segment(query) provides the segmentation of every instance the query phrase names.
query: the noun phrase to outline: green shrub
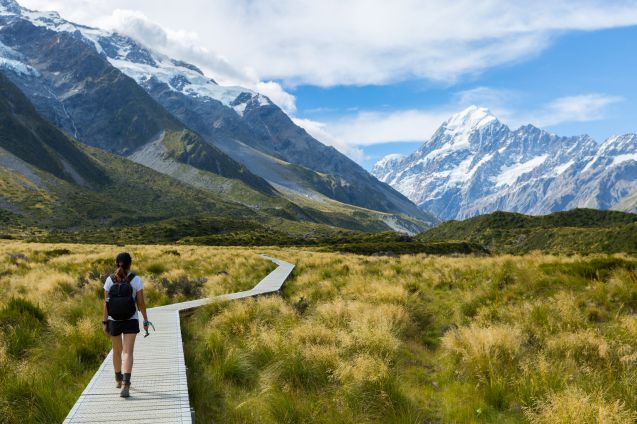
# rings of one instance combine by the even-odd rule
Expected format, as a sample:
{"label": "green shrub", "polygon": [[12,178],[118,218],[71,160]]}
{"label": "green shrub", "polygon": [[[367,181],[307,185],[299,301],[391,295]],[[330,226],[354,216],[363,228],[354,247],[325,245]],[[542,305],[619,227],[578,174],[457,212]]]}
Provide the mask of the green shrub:
{"label": "green shrub", "polygon": [[65,249],[53,249],[42,252],[44,256],[47,260],[50,259],[57,257],[71,254],[71,250],[63,248]]}
{"label": "green shrub", "polygon": [[207,280],[208,279],[202,277],[196,278],[189,278],[186,276],[181,276],[173,280],[165,278],[154,279],[155,284],[168,298],[172,299],[176,297],[181,297],[185,299],[194,299],[202,297],[202,289]]}
{"label": "green shrub", "polygon": [[46,322],[45,314],[40,307],[25,299],[17,298],[12,298],[0,311],[0,329],[2,332],[7,351],[12,356],[18,358],[22,357],[27,353],[29,349],[35,346],[41,334],[43,328]]}
{"label": "green shrub", "polygon": [[152,263],[146,267],[147,272],[152,273],[150,274],[158,275],[163,273],[167,271],[168,268],[163,264],[161,263]]}
{"label": "green shrub", "polygon": [[600,257],[572,262],[556,263],[548,263],[540,265],[540,269],[546,273],[559,273],[581,277],[589,280],[593,279],[607,281],[614,270],[622,268],[629,269],[634,269],[637,265],[636,261],[608,256],[610,257]]}

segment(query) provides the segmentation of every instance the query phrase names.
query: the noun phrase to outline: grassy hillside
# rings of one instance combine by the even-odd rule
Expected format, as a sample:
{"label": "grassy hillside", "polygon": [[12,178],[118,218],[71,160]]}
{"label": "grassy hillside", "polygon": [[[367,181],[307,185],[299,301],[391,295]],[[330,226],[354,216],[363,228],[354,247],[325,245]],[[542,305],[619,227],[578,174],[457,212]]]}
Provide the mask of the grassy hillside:
{"label": "grassy hillside", "polygon": [[0,125],[0,207],[3,211],[2,220],[8,224],[49,228],[70,228],[126,225],[203,213],[217,216],[230,215],[238,218],[255,215],[248,208],[226,201],[122,158],[101,150],[84,146],[73,140],[40,117],[29,101],[16,86],[0,73],[0,112],[3,118]]}
{"label": "grassy hillside", "polygon": [[626,213],[617,211],[605,211],[589,209],[576,209],[571,211],[559,212],[544,216],[529,216],[505,212],[497,212],[472,218],[462,221],[447,221],[419,235],[417,239],[421,241],[448,240],[463,240],[480,244],[492,252],[518,254],[538,250],[550,253],[607,253],[620,252],[637,253],[637,214]]}
{"label": "grassy hillside", "polygon": [[[281,295],[214,304],[181,317],[190,394],[198,422],[248,423],[552,423],[634,423],[637,418],[637,396],[633,386],[637,375],[637,258],[607,255],[560,257],[536,254],[519,257],[436,257],[421,255],[375,257],[284,248],[264,251],[298,265]],[[100,302],[102,279],[111,272],[113,258],[120,248],[104,245],[42,244],[0,241],[0,415],[4,424],[61,422],[109,350],[108,341],[100,331]],[[126,246],[134,258],[134,268],[144,279],[147,302],[153,306],[203,296],[247,289],[274,267],[255,255],[263,250],[190,246]]]}
{"label": "grassy hillside", "polygon": [[4,189],[0,195],[4,206],[22,225],[39,227],[43,229],[70,229],[117,226],[156,221],[177,216],[187,216],[204,213],[220,216],[227,214],[240,218],[244,216],[254,216],[253,212],[241,205],[227,202],[208,193],[198,190],[144,167],[102,151],[92,150],[88,156],[98,169],[109,175],[108,179],[92,185],[80,185],[69,182],[42,171],[19,164],[21,169],[0,169],[0,184]]}

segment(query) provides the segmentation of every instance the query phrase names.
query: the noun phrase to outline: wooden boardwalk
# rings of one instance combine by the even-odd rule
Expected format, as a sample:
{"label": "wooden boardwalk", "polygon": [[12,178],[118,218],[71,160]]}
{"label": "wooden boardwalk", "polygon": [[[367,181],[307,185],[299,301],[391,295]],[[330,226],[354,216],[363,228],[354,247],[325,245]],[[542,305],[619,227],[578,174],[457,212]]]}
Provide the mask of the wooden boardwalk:
{"label": "wooden boardwalk", "polygon": [[186,371],[180,327],[180,318],[179,311],[194,308],[216,300],[231,300],[271,293],[279,291],[295,265],[265,255],[261,256],[276,263],[279,266],[250,290],[204,299],[185,302],[148,309],[148,316],[158,330],[146,338],[138,336],[135,347],[135,360],[132,374],[131,397],[126,399],[119,397],[119,389],[115,389],[115,382],[112,364],[112,350],[107,356],[65,419],[63,423],[114,423],[129,422],[137,424],[180,423],[193,423],[192,414],[188,394]]}

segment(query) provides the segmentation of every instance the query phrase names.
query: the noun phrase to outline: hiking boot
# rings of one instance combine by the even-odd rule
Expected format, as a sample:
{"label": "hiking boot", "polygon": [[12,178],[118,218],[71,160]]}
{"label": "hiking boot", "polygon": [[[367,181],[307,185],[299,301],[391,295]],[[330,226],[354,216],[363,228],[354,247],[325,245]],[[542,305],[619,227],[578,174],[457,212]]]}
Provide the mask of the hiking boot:
{"label": "hiking boot", "polygon": [[130,396],[129,393],[130,384],[125,384],[121,390],[120,395],[120,397],[126,398]]}
{"label": "hiking boot", "polygon": [[121,388],[122,386],[123,381],[123,377],[116,376],[116,388]]}

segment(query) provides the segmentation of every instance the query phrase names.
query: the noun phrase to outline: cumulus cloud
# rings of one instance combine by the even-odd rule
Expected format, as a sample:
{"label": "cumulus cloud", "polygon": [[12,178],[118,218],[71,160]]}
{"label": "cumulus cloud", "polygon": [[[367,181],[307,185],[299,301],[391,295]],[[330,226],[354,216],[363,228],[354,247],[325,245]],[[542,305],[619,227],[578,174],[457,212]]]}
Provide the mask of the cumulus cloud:
{"label": "cumulus cloud", "polygon": [[282,80],[287,85],[305,83],[326,86],[342,84],[384,84],[411,78],[422,78],[452,82],[461,77],[499,65],[526,59],[538,54],[563,32],[571,30],[592,30],[637,24],[637,3],[633,0],[606,1],[598,0],[540,0],[532,2],[520,0],[493,0],[480,2],[471,0],[395,0],[391,2],[384,0],[263,0],[183,0],[176,2],[149,0],[111,0],[104,2],[93,0],[22,0],[26,5],[38,8],[58,8],[65,16],[81,19],[89,23],[97,21],[99,16],[110,16],[115,9],[128,9],[132,6],[164,27],[185,29],[186,39],[196,33],[196,43],[208,52],[199,56],[195,50],[190,55],[195,62],[221,58],[240,70],[253,69],[263,80]]}

